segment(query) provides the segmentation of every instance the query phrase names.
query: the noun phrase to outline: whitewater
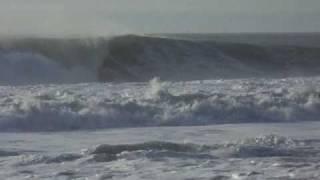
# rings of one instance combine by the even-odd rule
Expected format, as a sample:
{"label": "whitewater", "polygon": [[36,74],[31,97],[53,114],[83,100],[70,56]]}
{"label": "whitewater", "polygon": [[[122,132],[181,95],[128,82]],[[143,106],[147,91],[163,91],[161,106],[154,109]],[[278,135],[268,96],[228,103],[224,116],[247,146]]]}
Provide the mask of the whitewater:
{"label": "whitewater", "polygon": [[249,35],[228,35],[162,34],[160,35],[126,35],[106,38],[86,39],[51,39],[39,38],[1,39],[0,47],[0,179],[20,180],[25,179],[91,179],[95,180],[112,179],[200,179],[228,180],[237,179],[319,179],[320,145],[319,121],[320,109],[320,70],[319,66],[320,47],[315,41],[320,36],[315,34]]}

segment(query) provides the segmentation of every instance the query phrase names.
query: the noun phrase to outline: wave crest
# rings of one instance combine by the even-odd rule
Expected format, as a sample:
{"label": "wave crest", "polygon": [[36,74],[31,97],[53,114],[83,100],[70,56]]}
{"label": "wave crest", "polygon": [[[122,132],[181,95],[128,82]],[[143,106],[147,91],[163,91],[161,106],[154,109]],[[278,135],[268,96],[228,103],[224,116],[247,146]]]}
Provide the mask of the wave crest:
{"label": "wave crest", "polygon": [[[183,80],[215,79],[224,78],[269,77],[309,76],[320,74],[318,59],[320,58],[319,48],[275,45],[253,45],[241,43],[226,43],[211,41],[196,41],[132,35],[125,35],[111,38],[99,39],[34,39],[4,40],[0,42],[1,77],[11,77],[0,80],[0,84],[55,83],[66,83],[96,81],[120,82],[147,81],[155,77],[159,77],[164,80],[176,81]],[[27,67],[34,71],[27,71],[21,67]],[[13,62],[17,65],[12,66]]]}

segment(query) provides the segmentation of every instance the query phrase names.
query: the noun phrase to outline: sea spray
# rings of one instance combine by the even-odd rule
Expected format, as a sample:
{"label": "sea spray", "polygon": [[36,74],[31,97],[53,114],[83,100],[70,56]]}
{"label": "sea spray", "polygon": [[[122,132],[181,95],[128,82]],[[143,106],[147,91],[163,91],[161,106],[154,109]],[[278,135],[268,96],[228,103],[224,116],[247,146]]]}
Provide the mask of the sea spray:
{"label": "sea spray", "polygon": [[[96,129],[120,127],[170,126],[184,126],[218,124],[230,123],[285,122],[317,121],[320,114],[319,108],[318,85],[311,91],[304,90],[306,84],[320,82],[319,78],[295,78],[283,80],[249,79],[218,81],[206,81],[200,84],[192,82],[181,83],[177,82],[163,82],[156,78],[147,83],[122,83],[118,84],[112,83],[101,84],[97,83],[58,85],[38,85],[34,86],[0,87],[0,131],[61,131],[85,129]],[[236,83],[243,88],[233,88]]]}
{"label": "sea spray", "polygon": [[149,81],[148,87],[145,93],[145,97],[148,99],[153,99],[158,100],[167,96],[170,95],[168,88],[169,88],[170,83],[168,82],[162,82],[159,77],[155,77]]}

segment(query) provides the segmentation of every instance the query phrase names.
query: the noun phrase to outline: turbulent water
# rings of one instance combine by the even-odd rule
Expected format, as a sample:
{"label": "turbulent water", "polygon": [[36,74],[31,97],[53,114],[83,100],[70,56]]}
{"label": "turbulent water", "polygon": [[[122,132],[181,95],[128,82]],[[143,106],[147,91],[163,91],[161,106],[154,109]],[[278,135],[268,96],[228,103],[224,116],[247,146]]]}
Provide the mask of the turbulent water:
{"label": "turbulent water", "polygon": [[68,85],[5,86],[1,87],[0,102],[0,131],[64,131],[69,130],[111,128],[118,127],[169,126],[204,125],[227,123],[262,122],[289,122],[318,120],[320,104],[320,78],[292,78],[275,80],[265,79],[218,80],[179,82],[161,82],[157,78],[147,83],[125,83],[117,84],[109,83],[103,84],[95,83]]}
{"label": "turbulent water", "polygon": [[319,46],[315,42],[319,35],[315,34],[267,35],[172,35],[132,35],[92,39],[3,39],[0,43],[0,179],[202,179],[319,179],[320,141],[319,127],[320,105]]}

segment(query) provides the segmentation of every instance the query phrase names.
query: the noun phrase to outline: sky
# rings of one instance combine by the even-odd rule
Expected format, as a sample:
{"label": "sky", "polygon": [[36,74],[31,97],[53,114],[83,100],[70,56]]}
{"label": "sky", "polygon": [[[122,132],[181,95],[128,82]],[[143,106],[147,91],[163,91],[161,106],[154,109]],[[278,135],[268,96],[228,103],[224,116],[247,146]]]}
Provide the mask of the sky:
{"label": "sky", "polygon": [[0,0],[0,35],[32,35],[55,36],[81,35],[100,36],[112,34],[137,33],[219,33],[246,32],[320,32],[320,0]]}

